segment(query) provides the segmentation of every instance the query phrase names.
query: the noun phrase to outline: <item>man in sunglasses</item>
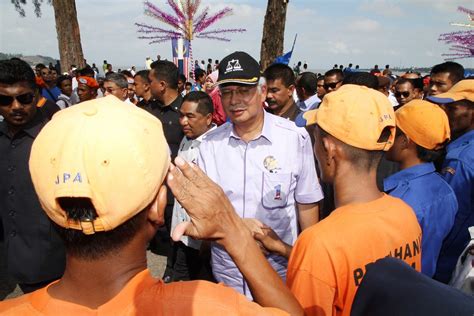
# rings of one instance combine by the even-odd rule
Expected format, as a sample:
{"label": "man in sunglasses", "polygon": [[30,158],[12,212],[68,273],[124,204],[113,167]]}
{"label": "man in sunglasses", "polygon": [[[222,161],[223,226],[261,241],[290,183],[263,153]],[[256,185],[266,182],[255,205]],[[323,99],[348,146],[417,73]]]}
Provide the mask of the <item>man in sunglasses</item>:
{"label": "man in sunglasses", "polygon": [[42,209],[34,190],[28,168],[28,164],[32,143],[42,128],[49,119],[44,107],[37,107],[41,96],[36,85],[34,72],[28,64],[18,59],[0,61],[0,113],[5,119],[0,125],[0,217],[3,225],[6,248],[6,258],[8,273],[25,293],[33,291],[60,277],[64,271],[65,259],[63,245]]}
{"label": "man in sunglasses", "polygon": [[332,69],[328,71],[327,71],[324,76],[324,88],[327,94],[337,90],[342,84],[344,77],[342,70],[338,69]]}
{"label": "man in sunglasses", "polygon": [[45,85],[41,90],[42,95],[47,99],[56,103],[56,102],[58,98],[61,93],[61,91],[56,85],[57,73],[55,78],[52,72],[52,70],[45,66],[46,67],[41,68],[40,73],[41,77],[44,81]]}
{"label": "man in sunglasses", "polygon": [[[230,121],[217,129],[207,134],[200,146],[200,153],[198,163],[212,180],[221,186],[238,214],[242,218],[255,218],[272,228],[282,239],[293,245],[299,232],[318,222],[318,203],[323,197],[317,176],[310,137],[305,129],[296,127],[294,123],[287,119],[265,112],[262,105],[267,95],[267,87],[264,79],[260,80],[260,68],[258,62],[245,52],[234,52],[223,59],[219,65],[218,83],[223,107]],[[226,251],[216,244],[212,245],[212,270],[217,281],[222,282],[251,298],[250,289],[235,263]],[[284,280],[288,262],[282,255],[271,254],[266,258]]]}
{"label": "man in sunglasses", "polygon": [[397,81],[395,88],[395,92],[394,94],[398,103],[398,107],[400,107],[415,99],[421,99],[423,95],[423,91],[415,87],[415,79],[408,79],[402,78]]}

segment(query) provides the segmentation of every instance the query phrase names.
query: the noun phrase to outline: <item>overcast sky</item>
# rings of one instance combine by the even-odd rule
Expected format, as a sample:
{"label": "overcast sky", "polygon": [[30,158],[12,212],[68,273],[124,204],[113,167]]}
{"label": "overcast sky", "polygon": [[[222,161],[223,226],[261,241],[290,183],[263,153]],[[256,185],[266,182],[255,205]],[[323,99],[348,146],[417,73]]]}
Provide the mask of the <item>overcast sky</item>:
{"label": "overcast sky", "polygon": [[[457,11],[457,5],[474,8],[473,0],[291,0],[288,7],[285,37],[285,51],[290,49],[296,32],[298,37],[291,64],[300,60],[308,63],[310,69],[325,69],[336,63],[346,65],[351,62],[367,69],[375,64],[398,66],[430,66],[443,61],[441,54],[448,51],[448,46],[437,41],[439,34],[463,29],[448,24],[452,22],[467,22],[467,16]],[[171,42],[149,45],[146,41],[137,39],[135,21],[164,27],[165,25],[143,14],[143,2],[139,0],[76,0],[83,50],[88,62],[100,65],[104,59],[117,66],[136,65],[143,68],[146,55],[155,58],[158,53],[164,58],[171,59]],[[236,50],[245,50],[259,60],[260,44],[267,1],[263,0],[220,1],[212,0],[202,0],[201,9],[209,5],[211,13],[229,5],[235,13],[215,24],[213,28],[247,28],[247,33],[230,35],[232,41],[228,43],[199,39],[193,41],[193,55],[199,59],[219,59]],[[27,18],[20,18],[10,1],[0,0],[0,52],[59,57],[52,6],[43,5],[43,18],[36,18],[30,3],[27,8]],[[165,0],[151,0],[156,4],[171,12]],[[474,59],[459,61],[466,67],[474,67]]]}

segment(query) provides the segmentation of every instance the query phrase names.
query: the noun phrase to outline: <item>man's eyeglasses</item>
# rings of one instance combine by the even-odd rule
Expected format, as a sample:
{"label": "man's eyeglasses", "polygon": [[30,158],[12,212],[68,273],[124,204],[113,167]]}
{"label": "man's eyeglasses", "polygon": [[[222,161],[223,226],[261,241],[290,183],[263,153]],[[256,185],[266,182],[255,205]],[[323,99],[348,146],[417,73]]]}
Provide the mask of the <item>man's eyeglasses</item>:
{"label": "man's eyeglasses", "polygon": [[406,91],[404,92],[395,92],[394,94],[396,98],[400,98],[402,95],[404,98],[408,98],[410,96],[410,92]]}
{"label": "man's eyeglasses", "polygon": [[32,103],[35,97],[36,96],[32,93],[26,93],[24,94],[13,97],[14,96],[1,95],[0,93],[0,106],[7,106],[12,104],[15,99],[20,103],[25,105],[28,104]]}
{"label": "man's eyeglasses", "polygon": [[337,85],[343,80],[339,80],[339,81],[331,83],[326,84],[326,82],[323,86],[325,90],[332,89],[336,89]]}
{"label": "man's eyeglasses", "polygon": [[225,88],[220,90],[219,92],[222,100],[229,100],[231,99],[233,94],[234,94],[234,96],[241,100],[247,100],[251,98],[256,90],[255,87],[239,87],[238,89],[232,90]]}

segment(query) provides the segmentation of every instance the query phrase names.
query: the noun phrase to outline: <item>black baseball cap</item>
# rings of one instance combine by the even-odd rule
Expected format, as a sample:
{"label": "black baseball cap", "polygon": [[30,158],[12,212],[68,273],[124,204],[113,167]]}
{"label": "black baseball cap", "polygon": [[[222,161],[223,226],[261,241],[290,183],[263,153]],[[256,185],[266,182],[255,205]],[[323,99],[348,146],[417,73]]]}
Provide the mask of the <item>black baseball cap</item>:
{"label": "black baseball cap", "polygon": [[254,85],[258,84],[260,76],[260,67],[257,61],[252,57],[248,54],[244,52],[234,52],[223,59],[220,63],[218,69],[218,77],[217,84],[219,85],[229,83],[236,83],[241,84]]}

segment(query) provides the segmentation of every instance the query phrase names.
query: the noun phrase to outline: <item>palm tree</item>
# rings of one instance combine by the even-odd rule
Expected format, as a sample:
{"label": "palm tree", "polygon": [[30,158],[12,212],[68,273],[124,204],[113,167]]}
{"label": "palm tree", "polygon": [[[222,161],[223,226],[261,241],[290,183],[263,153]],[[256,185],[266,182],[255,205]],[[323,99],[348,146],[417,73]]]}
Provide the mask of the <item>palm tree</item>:
{"label": "palm tree", "polygon": [[[46,2],[53,5],[54,10],[60,59],[62,71],[68,71],[73,64],[83,68],[85,65],[81,42],[79,24],[78,24],[75,0],[47,0]],[[11,0],[12,4],[14,5],[20,16],[24,17],[25,15],[24,5],[27,5],[27,0]],[[41,17],[41,6],[44,0],[31,0],[35,8],[35,13],[37,17]]]}

